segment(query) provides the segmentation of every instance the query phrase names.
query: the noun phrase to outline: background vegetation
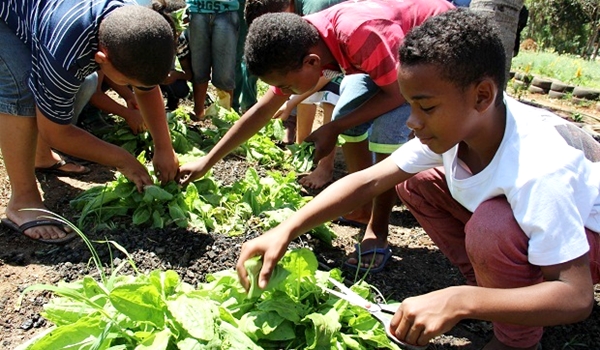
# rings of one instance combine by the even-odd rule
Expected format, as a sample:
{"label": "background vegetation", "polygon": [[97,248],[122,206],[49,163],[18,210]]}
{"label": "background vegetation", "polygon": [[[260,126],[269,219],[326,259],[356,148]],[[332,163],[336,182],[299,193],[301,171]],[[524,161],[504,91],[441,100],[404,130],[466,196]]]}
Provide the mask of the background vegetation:
{"label": "background vegetation", "polygon": [[525,0],[525,4],[529,10],[529,16],[528,25],[522,34],[522,38],[531,38],[537,43],[540,50],[546,50],[555,51],[561,54],[567,54],[578,55],[584,58],[595,58],[598,54],[598,47],[600,24],[600,0]]}

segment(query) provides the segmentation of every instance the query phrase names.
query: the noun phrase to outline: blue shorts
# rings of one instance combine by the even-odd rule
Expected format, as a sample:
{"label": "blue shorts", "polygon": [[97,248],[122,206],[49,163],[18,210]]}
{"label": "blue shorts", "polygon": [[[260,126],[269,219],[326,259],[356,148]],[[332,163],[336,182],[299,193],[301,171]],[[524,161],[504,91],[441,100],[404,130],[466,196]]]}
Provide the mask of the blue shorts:
{"label": "blue shorts", "polygon": [[191,13],[189,27],[189,44],[193,75],[193,84],[203,84],[209,81],[217,88],[226,91],[235,90],[235,77],[237,42],[239,30],[239,19],[237,11],[209,14]]}
{"label": "blue shorts", "polygon": [[12,115],[34,117],[36,112],[33,94],[27,85],[31,71],[31,64],[32,56],[29,47],[23,43],[7,25],[4,21],[0,20],[0,62],[0,113]]}
{"label": "blue shorts", "polygon": [[[373,152],[383,154],[391,154],[398,148],[409,140],[411,131],[406,125],[407,120],[410,115],[410,106],[406,103],[368,122],[354,127],[343,132],[341,136],[348,142],[359,142],[369,139],[369,149]],[[334,109],[332,119],[334,120],[342,118],[359,107],[371,98],[379,91],[379,87],[374,83],[368,75],[364,74],[351,74],[345,76],[340,85],[340,97]]]}
{"label": "blue shorts", "polygon": [[[28,86],[28,83],[31,72],[31,67],[32,55],[29,46],[24,44],[4,22],[0,20],[0,62],[0,113],[19,116],[32,117],[36,116],[35,100],[32,92]],[[96,90],[98,79],[97,73],[92,73],[83,82],[75,98],[73,124],[77,121],[77,117]]]}

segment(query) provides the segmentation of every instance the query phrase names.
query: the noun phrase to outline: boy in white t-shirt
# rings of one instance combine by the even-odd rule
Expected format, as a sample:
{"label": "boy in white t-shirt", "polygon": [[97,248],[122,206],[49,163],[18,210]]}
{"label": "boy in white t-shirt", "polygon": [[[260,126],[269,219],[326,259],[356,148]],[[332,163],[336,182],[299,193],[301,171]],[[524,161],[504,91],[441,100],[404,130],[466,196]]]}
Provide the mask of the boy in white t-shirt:
{"label": "boy in white t-shirt", "polygon": [[416,136],[384,161],[337,181],[282,224],[243,246],[237,267],[243,285],[248,285],[243,262],[252,256],[262,255],[264,261],[258,284],[264,288],[274,266],[284,253],[290,241],[315,226],[340,215],[358,203],[367,201],[395,185],[400,197],[443,253],[456,265],[467,279],[467,285],[450,287],[404,300],[392,320],[391,331],[401,340],[411,344],[425,345],[434,337],[449,330],[462,319],[476,319],[492,321],[495,335],[483,349],[537,349],[544,327],[581,321],[589,315],[594,304],[593,285],[600,280],[600,164],[589,161],[599,159],[600,145],[579,129],[546,111],[527,106],[503,95],[501,88],[504,84],[504,51],[500,39],[486,20],[467,10],[455,10],[429,19],[406,36],[400,51],[399,83],[402,94],[411,105],[412,112],[407,123]]}

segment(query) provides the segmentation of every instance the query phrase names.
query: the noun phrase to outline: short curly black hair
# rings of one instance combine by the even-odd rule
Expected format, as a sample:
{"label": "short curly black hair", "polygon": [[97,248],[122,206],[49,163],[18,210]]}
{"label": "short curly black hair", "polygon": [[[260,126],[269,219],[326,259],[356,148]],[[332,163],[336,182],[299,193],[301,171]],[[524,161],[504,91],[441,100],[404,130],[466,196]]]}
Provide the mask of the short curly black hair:
{"label": "short curly black hair", "polygon": [[244,58],[247,68],[251,74],[260,77],[272,72],[286,73],[301,67],[304,58],[308,53],[310,48],[316,45],[320,39],[317,29],[299,15],[291,13],[268,13],[257,18],[250,26],[245,45]]}
{"label": "short curly black hair", "polygon": [[[422,25],[411,30],[407,35],[399,50],[400,64],[404,67],[426,64],[436,65],[443,78],[462,89],[480,81],[485,77],[492,78],[501,91],[505,82],[505,51],[500,38],[488,19],[467,9],[455,9],[427,19]],[[501,103],[503,97],[500,93],[496,103]]]}
{"label": "short curly black hair", "polygon": [[291,3],[291,0],[247,0],[245,5],[244,12],[244,17],[246,22],[249,27],[255,19],[264,14],[269,13],[274,13],[285,12],[289,7]]}
{"label": "short curly black hair", "polygon": [[99,40],[100,48],[105,49],[114,68],[127,77],[136,80],[147,87],[157,85],[164,81],[170,71],[175,56],[176,40],[174,27],[169,15],[165,11],[164,2],[157,1],[152,4],[153,8],[136,5],[127,5],[114,10],[101,20],[99,32]]}

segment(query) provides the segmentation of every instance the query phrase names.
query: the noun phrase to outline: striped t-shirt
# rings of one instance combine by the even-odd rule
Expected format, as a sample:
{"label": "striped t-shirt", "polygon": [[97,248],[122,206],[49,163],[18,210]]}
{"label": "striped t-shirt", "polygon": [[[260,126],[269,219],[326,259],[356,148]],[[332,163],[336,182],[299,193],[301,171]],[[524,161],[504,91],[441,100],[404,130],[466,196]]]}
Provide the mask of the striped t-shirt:
{"label": "striped t-shirt", "polygon": [[46,117],[59,124],[69,124],[73,116],[73,106],[76,93],[85,77],[99,69],[93,58],[98,49],[98,31],[100,22],[108,13],[126,4],[136,4],[131,0],[0,0],[0,17],[31,50],[32,71],[29,80],[29,86],[33,93],[37,106]]}

